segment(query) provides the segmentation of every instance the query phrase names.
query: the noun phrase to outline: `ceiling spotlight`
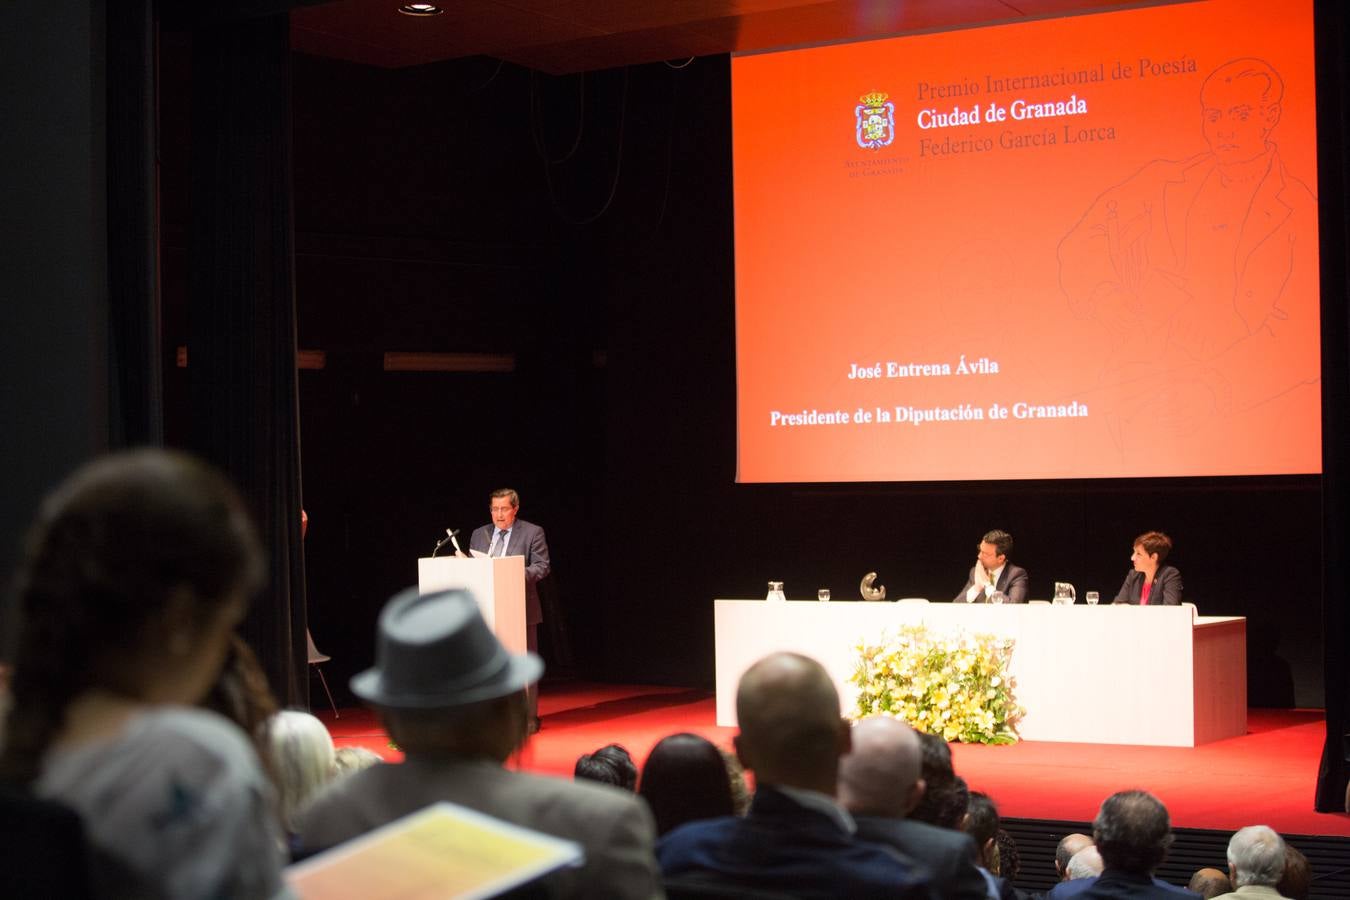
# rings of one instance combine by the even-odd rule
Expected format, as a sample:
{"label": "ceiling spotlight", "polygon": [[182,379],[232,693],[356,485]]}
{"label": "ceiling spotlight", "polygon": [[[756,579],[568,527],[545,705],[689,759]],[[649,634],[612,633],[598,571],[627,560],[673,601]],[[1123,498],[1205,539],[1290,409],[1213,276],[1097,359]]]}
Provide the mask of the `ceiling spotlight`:
{"label": "ceiling spotlight", "polygon": [[410,3],[399,7],[398,11],[403,14],[411,16],[431,16],[438,15],[444,12],[442,8],[436,5],[429,3]]}

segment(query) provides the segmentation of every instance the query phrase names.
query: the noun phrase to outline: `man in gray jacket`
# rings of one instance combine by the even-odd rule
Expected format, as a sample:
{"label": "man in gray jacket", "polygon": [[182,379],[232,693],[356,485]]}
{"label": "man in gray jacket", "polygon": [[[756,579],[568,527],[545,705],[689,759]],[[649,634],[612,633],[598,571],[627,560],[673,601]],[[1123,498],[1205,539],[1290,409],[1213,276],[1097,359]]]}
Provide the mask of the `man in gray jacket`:
{"label": "man in gray jacket", "polygon": [[462,805],[498,819],[582,844],[586,864],[550,875],[549,896],[574,897],[645,898],[661,895],[653,846],[656,828],[646,805],[632,794],[606,785],[579,783],[511,771],[502,764],[525,740],[527,727],[526,685],[539,679],[544,664],[535,654],[510,655],[488,629],[470,593],[460,590],[418,597],[415,587],[393,598],[380,614],[376,666],[352,678],[352,691],[375,706],[389,734],[407,755],[404,763],[373,766],[336,783],[300,816],[300,844],[306,852],[326,849],[441,800]]}

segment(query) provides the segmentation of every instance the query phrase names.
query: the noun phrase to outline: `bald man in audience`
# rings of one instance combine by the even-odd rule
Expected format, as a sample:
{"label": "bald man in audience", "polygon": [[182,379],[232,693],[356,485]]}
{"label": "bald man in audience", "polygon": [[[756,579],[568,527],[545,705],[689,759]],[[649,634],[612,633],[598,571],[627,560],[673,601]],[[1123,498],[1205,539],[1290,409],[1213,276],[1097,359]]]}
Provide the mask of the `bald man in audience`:
{"label": "bald man in audience", "polygon": [[909,725],[888,716],[873,716],[857,722],[852,729],[852,750],[841,758],[839,768],[839,802],[855,818],[858,838],[894,847],[905,855],[921,862],[931,875],[934,889],[941,897],[981,900],[986,896],[986,883],[973,862],[976,850],[969,835],[907,818],[921,800],[926,786],[921,776],[922,750],[919,738]]}
{"label": "bald man in audience", "polygon": [[928,882],[918,864],[887,847],[858,840],[853,817],[835,802],[839,757],[850,749],[850,725],[841,718],[838,694],[827,672],[815,661],[799,654],[775,653],[750,666],[739,682],[736,703],[740,733],[733,739],[737,755],[746,769],[754,772],[758,789],[745,818],[730,816],[688,823],[666,834],[657,845],[657,857],[669,886],[698,883],[702,891],[731,896],[746,889],[778,892],[798,898],[930,897]]}
{"label": "bald man in audience", "polygon": [[1214,868],[1206,867],[1198,870],[1194,873],[1187,886],[1189,890],[1198,894],[1206,900],[1210,900],[1233,891],[1233,886],[1227,872]]}
{"label": "bald man in audience", "polygon": [[1284,873],[1286,858],[1286,846],[1279,834],[1263,824],[1241,828],[1229,841],[1227,852],[1229,875],[1235,888],[1233,892],[1219,896],[1225,900],[1277,900],[1282,897],[1276,887]]}
{"label": "bald man in audience", "polygon": [[1083,881],[1100,876],[1104,870],[1104,861],[1095,845],[1089,845],[1081,850],[1072,857],[1067,868],[1067,877],[1069,881]]}
{"label": "bald man in audience", "polygon": [[1045,894],[1046,900],[1064,900],[1080,895],[1095,883],[1104,870],[1104,863],[1096,846],[1090,843],[1073,855],[1065,867],[1064,879]]}
{"label": "bald man in audience", "polygon": [[1059,842],[1056,849],[1055,861],[1056,871],[1060,881],[1069,880],[1068,867],[1070,861],[1076,853],[1087,847],[1092,845],[1092,837],[1081,833],[1072,833],[1063,837]]}

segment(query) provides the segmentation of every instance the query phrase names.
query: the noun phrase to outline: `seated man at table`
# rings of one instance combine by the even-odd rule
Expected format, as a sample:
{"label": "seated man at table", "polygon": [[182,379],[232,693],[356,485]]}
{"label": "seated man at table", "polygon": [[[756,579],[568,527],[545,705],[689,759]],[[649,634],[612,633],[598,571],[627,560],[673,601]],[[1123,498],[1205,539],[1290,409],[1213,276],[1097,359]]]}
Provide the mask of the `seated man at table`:
{"label": "seated man at table", "polygon": [[986,533],[980,542],[977,559],[969,574],[965,585],[952,602],[986,603],[995,592],[1003,593],[1008,603],[1025,603],[1027,598],[1029,578],[1025,569],[1009,563],[1007,558],[1013,547],[1013,538],[1008,532],[996,529]]}

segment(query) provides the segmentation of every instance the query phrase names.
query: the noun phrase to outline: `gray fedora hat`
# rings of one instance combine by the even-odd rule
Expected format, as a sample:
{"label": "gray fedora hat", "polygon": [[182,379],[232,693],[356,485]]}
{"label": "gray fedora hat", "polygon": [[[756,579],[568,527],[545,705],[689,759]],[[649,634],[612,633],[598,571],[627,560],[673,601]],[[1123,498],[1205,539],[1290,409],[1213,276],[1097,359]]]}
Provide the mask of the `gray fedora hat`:
{"label": "gray fedora hat", "polygon": [[399,593],[387,603],[379,616],[375,667],[355,675],[349,684],[356,695],[372,704],[395,708],[428,709],[456,707],[511,694],[538,680],[543,670],[543,661],[534,653],[510,654],[488,628],[471,593],[459,589],[420,596],[415,586]]}

